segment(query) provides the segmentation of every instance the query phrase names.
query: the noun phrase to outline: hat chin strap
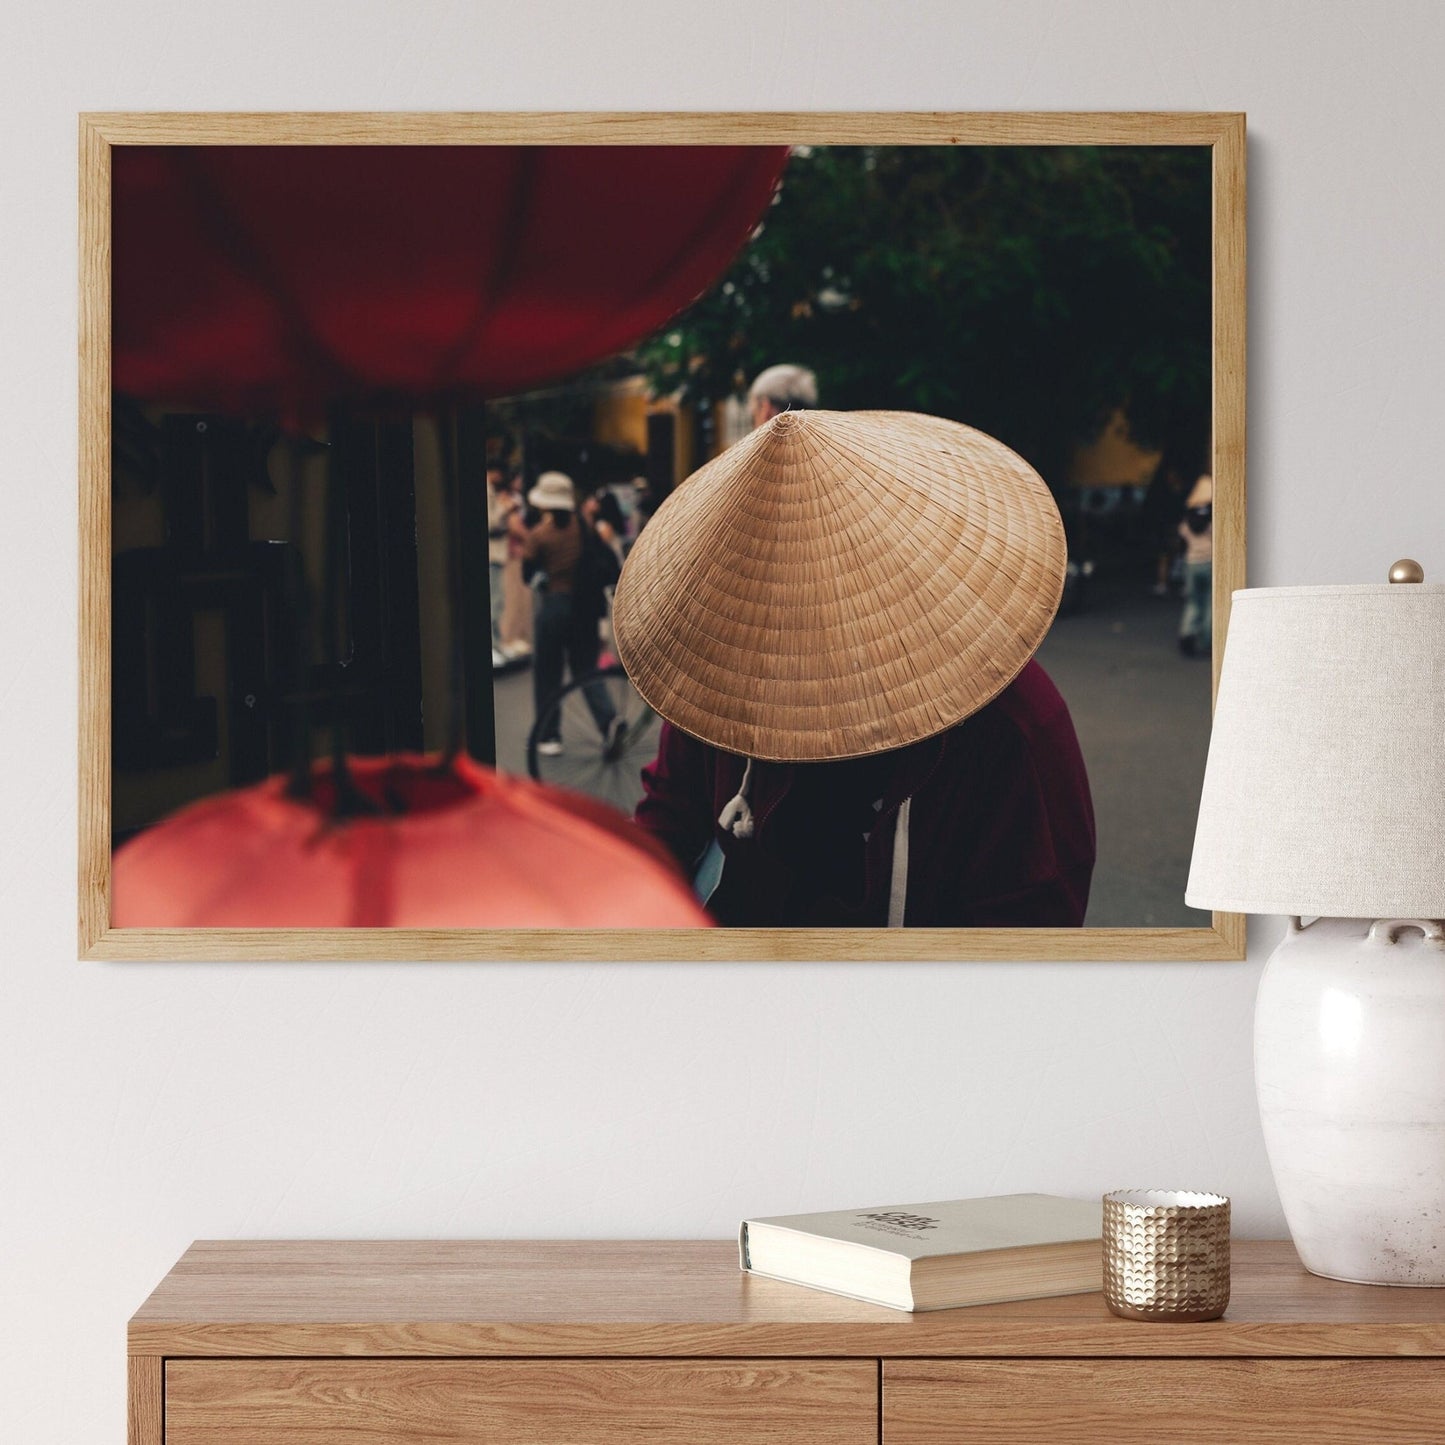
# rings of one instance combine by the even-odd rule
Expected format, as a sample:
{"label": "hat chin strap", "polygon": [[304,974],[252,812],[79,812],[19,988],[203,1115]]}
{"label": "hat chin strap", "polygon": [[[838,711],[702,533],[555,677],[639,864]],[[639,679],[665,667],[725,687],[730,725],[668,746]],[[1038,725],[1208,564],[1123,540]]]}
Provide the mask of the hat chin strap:
{"label": "hat chin strap", "polygon": [[738,793],[724,807],[718,818],[718,825],[738,838],[752,837],[754,830],[754,820],[747,796],[754,761],[748,757]]}
{"label": "hat chin strap", "polygon": [[[887,928],[904,927],[905,919],[909,864],[909,837],[912,798],[908,797],[902,801],[896,818],[887,920]],[[739,790],[718,815],[718,825],[738,838],[750,838],[754,831],[754,818],[747,797],[754,762],[750,757],[746,762]]]}
{"label": "hat chin strap", "polygon": [[900,806],[895,824],[895,828],[887,923],[888,928],[904,927],[909,863],[909,832],[912,798],[904,798]]}

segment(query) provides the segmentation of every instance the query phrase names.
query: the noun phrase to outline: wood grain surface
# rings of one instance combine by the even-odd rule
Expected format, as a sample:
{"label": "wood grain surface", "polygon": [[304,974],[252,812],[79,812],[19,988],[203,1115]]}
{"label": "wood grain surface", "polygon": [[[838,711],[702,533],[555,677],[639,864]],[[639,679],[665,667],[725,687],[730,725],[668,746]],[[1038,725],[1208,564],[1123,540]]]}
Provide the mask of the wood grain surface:
{"label": "wood grain surface", "polygon": [[1199,145],[1212,147],[1214,191],[1215,682],[1222,654],[1231,591],[1245,581],[1245,117],[1239,113],[1123,112],[443,113],[167,113],[88,113],[80,116],[80,664],[78,954],[81,958],[123,960],[569,960],[704,961],[1237,960],[1245,958],[1245,918],[1216,912],[1209,927],[1071,929],[383,930],[114,929],[109,925],[110,841],[110,159],[114,145],[215,145],[734,144]]}
{"label": "wood grain surface", "polygon": [[460,1445],[492,1440],[513,1445],[615,1445],[645,1439],[655,1445],[877,1445],[877,1366],[861,1361],[813,1362],[728,1361],[650,1362],[332,1361],[172,1361],[166,1369],[166,1445],[351,1445],[359,1439],[384,1440],[389,1445]]}
{"label": "wood grain surface", "polygon": [[[1219,915],[1211,928],[982,929],[809,929],[491,930],[366,928],[299,930],[263,929],[104,929],[80,949],[83,958],[111,960],[403,961],[537,961],[624,960],[637,962],[766,961],[1193,961],[1238,960],[1244,958],[1244,915]],[[108,906],[108,860],[104,885]]]}
{"label": "wood grain surface", "polygon": [[158,1356],[132,1354],[128,1358],[127,1383],[127,1445],[163,1445],[164,1437],[163,1407],[164,1403],[164,1361]]}
{"label": "wood grain surface", "polygon": [[84,958],[109,929],[111,806],[111,475],[110,226],[111,148],[97,129],[82,123],[80,130],[79,177],[80,272],[79,277],[79,581],[78,624],[79,669],[78,924],[80,956]]}
{"label": "wood grain surface", "polygon": [[80,123],[108,145],[214,145],[719,144],[1214,145],[1244,131],[1242,113],[1184,112],[831,112],[821,111],[733,112],[536,112],[98,112],[81,114]]}
{"label": "wood grain surface", "polygon": [[1326,1441],[1333,1445],[1420,1445],[1445,1438],[1445,1371],[1433,1360],[1129,1360],[1102,1361],[914,1362],[884,1364],[883,1445],[1077,1445],[1106,1441],[1114,1445],[1316,1445]]}
{"label": "wood grain surface", "polygon": [[1232,1300],[1224,1320],[1166,1327],[1111,1316],[1099,1292],[912,1315],[741,1273],[732,1241],[276,1241],[196,1243],[130,1321],[130,1349],[141,1354],[207,1356],[564,1356],[909,1357],[1306,1356],[1395,1355],[1445,1356],[1445,1291],[1377,1288],[1325,1280],[1307,1273],[1287,1242],[1235,1241]]}
{"label": "wood grain surface", "polygon": [[[1245,117],[1238,114],[1223,131],[1211,151],[1214,182],[1213,291],[1213,342],[1212,351],[1214,496],[1212,598],[1213,619],[1212,698],[1217,696],[1233,592],[1247,585],[1246,552],[1246,388],[1247,384],[1246,227],[1247,206]],[[1210,931],[1218,936],[1228,956],[1243,959],[1247,951],[1246,915],[1214,912]]]}

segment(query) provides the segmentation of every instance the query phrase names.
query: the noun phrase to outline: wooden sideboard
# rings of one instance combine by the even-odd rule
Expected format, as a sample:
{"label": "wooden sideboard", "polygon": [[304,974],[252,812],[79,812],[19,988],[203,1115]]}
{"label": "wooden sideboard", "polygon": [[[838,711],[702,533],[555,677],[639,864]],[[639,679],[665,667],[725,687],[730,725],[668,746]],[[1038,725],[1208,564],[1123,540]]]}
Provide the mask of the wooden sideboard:
{"label": "wooden sideboard", "polygon": [[1225,1319],[1197,1325],[1142,1324],[1111,1317],[1099,1293],[910,1315],[741,1274],[732,1242],[200,1242],[190,1247],[129,1324],[129,1445],[565,1445],[879,1445],[1071,1442],[1267,1442],[1271,1445],[1445,1441],[1445,1291],[1352,1286],[1308,1275],[1286,1242],[1235,1241],[1232,1302]]}

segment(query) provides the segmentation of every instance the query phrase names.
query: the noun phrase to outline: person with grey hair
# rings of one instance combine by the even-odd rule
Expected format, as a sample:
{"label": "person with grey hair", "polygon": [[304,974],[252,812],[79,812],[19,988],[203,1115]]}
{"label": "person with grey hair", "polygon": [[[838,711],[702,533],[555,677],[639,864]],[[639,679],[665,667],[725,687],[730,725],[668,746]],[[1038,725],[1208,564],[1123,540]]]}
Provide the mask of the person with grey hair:
{"label": "person with grey hair", "polygon": [[795,364],[779,364],[767,368],[754,379],[748,394],[751,419],[755,428],[784,411],[810,409],[818,407],[818,388],[815,373],[809,369]]}

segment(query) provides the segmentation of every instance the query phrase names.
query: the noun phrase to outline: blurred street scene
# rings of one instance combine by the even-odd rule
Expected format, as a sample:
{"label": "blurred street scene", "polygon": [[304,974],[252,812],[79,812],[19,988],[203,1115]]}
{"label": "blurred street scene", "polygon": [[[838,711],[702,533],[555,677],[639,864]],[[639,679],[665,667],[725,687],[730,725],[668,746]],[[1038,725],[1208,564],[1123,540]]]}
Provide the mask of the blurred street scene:
{"label": "blurred street scene", "polygon": [[[1179,604],[1174,596],[1157,597],[1147,587],[1101,589],[1087,610],[1058,620],[1037,656],[1068,702],[1088,767],[1098,827],[1098,856],[1086,926],[1206,926],[1207,915],[1185,906],[1183,897],[1209,735],[1210,669],[1204,662],[1181,656],[1177,643]],[[495,687],[499,769],[519,774],[527,772],[526,739],[532,724],[532,694],[528,672],[520,670],[498,678]],[[586,784],[599,770],[585,767],[570,781]],[[640,796],[640,783],[629,773],[629,788]],[[555,776],[567,782],[570,774],[562,767]]]}
{"label": "blurred street scene", "polygon": [[[491,407],[489,447],[516,499],[546,469],[571,477],[580,503],[607,517],[620,554],[678,482],[747,435],[758,419],[748,387],[758,372],[781,361],[799,363],[814,380],[797,403],[838,410],[888,408],[946,415],[997,436],[1031,462],[1052,489],[1068,532],[1069,572],[1059,618],[1037,656],[1068,702],[1087,766],[1097,819],[1098,853],[1087,923],[1092,926],[1197,926],[1207,920],[1182,902],[1208,734],[1212,515],[1209,469],[1209,185],[1206,153],[1184,150],[868,148],[795,148],[780,194],[759,233],[722,281],[681,318],[632,352],[567,385]],[[640,719],[634,736],[608,751],[586,699],[576,691],[560,705],[565,743],[549,758],[527,748],[543,702],[527,668],[532,612],[515,555],[508,570],[495,695],[497,765],[586,791],[628,812],[642,792],[637,773],[654,752],[658,725],[619,674],[607,680],[613,712]],[[614,661],[604,623],[600,663]]]}
{"label": "blurred street scene", "polygon": [[[1211,179],[1208,147],[970,146],[779,147],[750,216],[762,219],[724,246],[708,232],[716,278],[681,312],[622,351],[583,347],[552,371],[522,364],[540,335],[535,317],[479,351],[477,380],[438,408],[420,398],[378,410],[334,400],[307,435],[282,443],[275,423],[116,398],[114,840],[132,838],[184,803],[290,769],[300,779],[316,757],[456,755],[576,790],[630,815],[662,726],[617,665],[608,602],[634,542],[680,484],[784,410],[922,412],[996,437],[1040,476],[1063,518],[1069,560],[1059,615],[1037,655],[1071,711],[1096,812],[1097,857],[1086,923],[1093,926],[1201,925],[1182,900],[1209,725],[1212,578]],[[616,275],[636,249],[584,235],[554,258],[559,274],[580,266],[607,305],[627,301]],[[675,182],[689,194],[706,159],[666,154]],[[864,465],[833,480],[840,504],[877,481]],[[526,208],[496,217],[502,233],[529,223]],[[911,513],[893,503],[886,524]]]}

